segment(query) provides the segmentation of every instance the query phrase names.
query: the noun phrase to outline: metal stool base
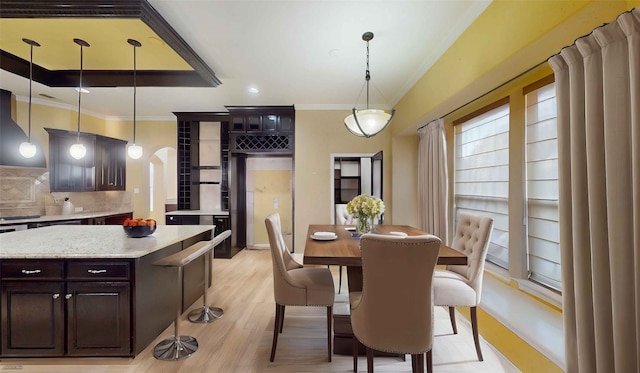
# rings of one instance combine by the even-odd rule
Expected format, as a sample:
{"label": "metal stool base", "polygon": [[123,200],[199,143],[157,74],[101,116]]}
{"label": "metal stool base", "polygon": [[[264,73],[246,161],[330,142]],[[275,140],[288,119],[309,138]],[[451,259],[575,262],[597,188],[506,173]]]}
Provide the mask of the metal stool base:
{"label": "metal stool base", "polygon": [[190,322],[197,323],[209,323],[221,318],[224,314],[224,312],[221,308],[215,307],[204,306],[194,310],[189,313],[188,318]]}
{"label": "metal stool base", "polygon": [[178,339],[176,337],[164,340],[158,343],[154,348],[153,354],[156,359],[169,361],[182,360],[187,358],[197,351],[198,347],[198,342],[194,337],[188,336],[180,336]]}

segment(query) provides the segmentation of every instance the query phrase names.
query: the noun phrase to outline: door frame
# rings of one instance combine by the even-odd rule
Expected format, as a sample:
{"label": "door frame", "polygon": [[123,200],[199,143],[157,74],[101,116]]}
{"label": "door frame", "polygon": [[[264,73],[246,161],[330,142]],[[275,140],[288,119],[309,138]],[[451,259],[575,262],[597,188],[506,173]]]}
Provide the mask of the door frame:
{"label": "door frame", "polygon": [[329,171],[330,189],[329,201],[328,205],[330,210],[331,224],[335,224],[335,197],[334,166],[336,158],[373,158],[379,154],[381,154],[381,151],[373,153],[331,153],[329,161],[330,163]]}

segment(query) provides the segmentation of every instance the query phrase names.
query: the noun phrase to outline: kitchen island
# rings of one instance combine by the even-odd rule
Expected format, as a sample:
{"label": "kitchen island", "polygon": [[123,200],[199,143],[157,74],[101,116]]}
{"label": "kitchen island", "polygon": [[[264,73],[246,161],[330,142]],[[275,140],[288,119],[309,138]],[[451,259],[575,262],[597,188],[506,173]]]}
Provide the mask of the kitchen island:
{"label": "kitchen island", "polygon": [[134,356],[145,348],[175,320],[175,310],[181,303],[183,311],[201,296],[204,279],[202,257],[184,268],[182,297],[177,283],[175,269],[153,266],[154,262],[188,247],[198,241],[211,239],[215,227],[211,225],[192,225],[158,226],[153,235],[142,238],[128,238],[120,226],[94,226],[64,225],[0,234],[0,357],[32,356]]}
{"label": "kitchen island", "polygon": [[[215,235],[216,235],[233,228],[232,227],[229,211],[213,210],[177,210],[165,213],[167,225],[194,224],[212,224],[216,226]],[[231,236],[213,250],[215,258],[225,258],[230,259],[242,249],[235,244],[237,241],[235,237],[236,232],[234,231]]]}

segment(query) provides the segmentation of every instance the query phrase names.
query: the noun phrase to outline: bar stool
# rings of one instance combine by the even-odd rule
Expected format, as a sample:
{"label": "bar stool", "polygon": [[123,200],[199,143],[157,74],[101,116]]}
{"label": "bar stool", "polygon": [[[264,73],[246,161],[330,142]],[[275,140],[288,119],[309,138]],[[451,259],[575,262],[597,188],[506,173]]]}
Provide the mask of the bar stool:
{"label": "bar stool", "polygon": [[[197,351],[198,347],[198,342],[193,336],[181,336],[179,332],[179,325],[180,317],[182,313],[181,302],[178,301],[176,317],[174,324],[174,336],[158,343],[154,348],[153,354],[156,359],[163,360],[182,360],[187,358]],[[177,268],[179,295],[180,300],[182,297],[183,267],[204,254],[208,253],[225,238],[229,236],[225,233],[231,231],[227,231],[210,241],[201,241],[183,250],[162,259],[154,263],[154,265]],[[217,239],[225,234],[223,239]]]}
{"label": "bar stool", "polygon": [[215,237],[210,243],[211,251],[205,256],[204,265],[204,274],[205,278],[204,282],[203,299],[203,304],[200,308],[192,310],[188,315],[189,322],[198,323],[209,323],[221,318],[224,314],[223,308],[215,307],[211,307],[207,305],[207,291],[210,286],[210,281],[211,277],[210,273],[211,269],[211,263],[213,255],[213,250],[217,245],[221,243],[226,239],[231,236],[231,230],[226,230]]}

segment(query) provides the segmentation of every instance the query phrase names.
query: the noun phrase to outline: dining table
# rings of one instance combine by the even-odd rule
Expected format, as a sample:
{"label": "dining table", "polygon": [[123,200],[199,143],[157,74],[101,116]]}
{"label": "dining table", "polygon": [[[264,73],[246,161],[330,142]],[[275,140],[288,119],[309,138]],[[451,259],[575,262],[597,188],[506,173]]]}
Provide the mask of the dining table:
{"label": "dining table", "polygon": [[[360,236],[356,234],[354,226],[344,225],[310,224],[308,230],[303,258],[304,265],[338,265],[347,267],[348,288],[350,292],[362,290],[362,261],[360,247]],[[337,301],[334,307],[334,354],[352,355],[352,338],[353,334],[350,321],[350,310],[347,303]],[[404,236],[415,236],[429,234],[420,229],[407,225],[390,225],[382,224],[374,226],[371,233],[378,234]],[[467,258],[465,254],[446,245],[441,243],[437,263],[439,265],[467,265]],[[335,238],[325,234],[316,234],[320,232],[335,232]],[[365,349],[361,349],[362,354]]]}

